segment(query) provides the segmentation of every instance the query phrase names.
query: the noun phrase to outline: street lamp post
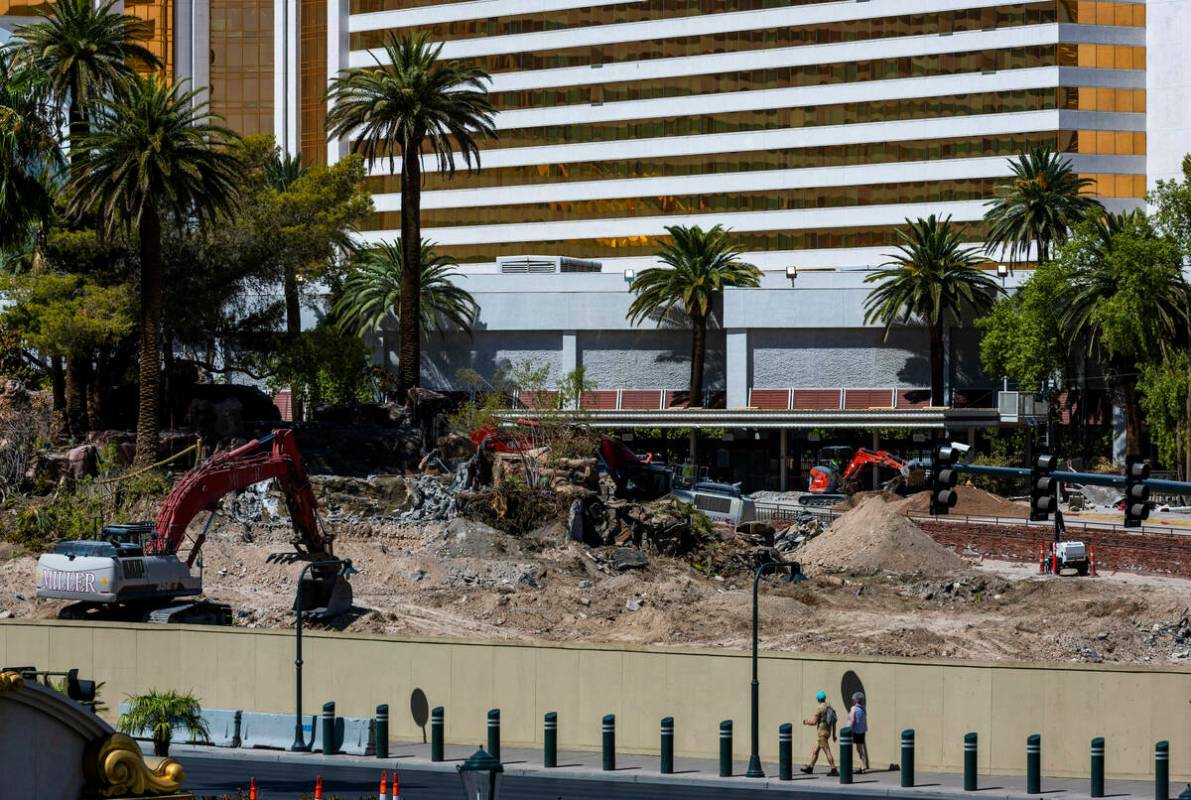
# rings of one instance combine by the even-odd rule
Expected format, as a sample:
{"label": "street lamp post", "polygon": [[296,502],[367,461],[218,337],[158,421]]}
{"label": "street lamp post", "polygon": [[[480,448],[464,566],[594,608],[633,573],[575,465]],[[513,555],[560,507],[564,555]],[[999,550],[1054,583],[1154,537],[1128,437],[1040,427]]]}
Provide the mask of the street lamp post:
{"label": "street lamp post", "polygon": [[466,800],[499,800],[503,767],[500,761],[481,748],[457,767]]}
{"label": "street lamp post", "polygon": [[296,631],[295,677],[296,689],[295,738],[290,750],[300,752],[308,751],[313,745],[314,733],[313,729],[310,745],[305,742],[302,720],[302,636],[303,622],[302,593],[301,588],[310,568],[338,566],[345,575],[353,572],[351,559],[333,559],[308,563],[304,566],[299,575],[295,599]]}
{"label": "street lamp post", "polygon": [[759,755],[759,692],[758,659],[759,626],[758,617],[759,586],[761,578],[767,573],[783,571],[787,573],[783,580],[792,581],[807,580],[801,571],[800,564],[796,562],[766,562],[757,567],[754,580],[752,614],[752,670],[751,693],[751,737],[750,756],[746,776],[750,778],[765,778]]}

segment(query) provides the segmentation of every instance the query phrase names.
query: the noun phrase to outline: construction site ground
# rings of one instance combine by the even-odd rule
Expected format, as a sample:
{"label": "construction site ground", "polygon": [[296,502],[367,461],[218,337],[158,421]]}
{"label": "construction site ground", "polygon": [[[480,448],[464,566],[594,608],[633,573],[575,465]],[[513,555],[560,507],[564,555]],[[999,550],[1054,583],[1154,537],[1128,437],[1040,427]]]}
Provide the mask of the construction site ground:
{"label": "construction site ground", "polygon": [[[786,557],[803,562],[811,580],[800,584],[768,580],[759,605],[763,649],[873,656],[940,657],[996,661],[1191,664],[1191,581],[1179,577],[1105,572],[1096,578],[1039,576],[1036,565],[990,559],[971,550],[958,553],[933,541],[901,514],[916,510],[919,498],[890,502],[874,496],[834,523],[831,530]],[[377,634],[609,642],[743,648],[749,647],[752,579],[746,568],[710,576],[681,558],[648,553],[635,568],[618,571],[613,547],[595,548],[566,540],[564,523],[550,522],[531,534],[515,537],[462,517],[448,522],[398,522],[390,509],[331,517],[338,555],[354,561],[355,611],[336,622],[338,628]],[[289,628],[298,565],[269,562],[269,554],[289,551],[290,529],[285,519],[240,512],[219,515],[203,550],[206,595],[233,606],[236,626]],[[55,617],[62,604],[33,599],[36,556],[0,543],[0,617]]]}

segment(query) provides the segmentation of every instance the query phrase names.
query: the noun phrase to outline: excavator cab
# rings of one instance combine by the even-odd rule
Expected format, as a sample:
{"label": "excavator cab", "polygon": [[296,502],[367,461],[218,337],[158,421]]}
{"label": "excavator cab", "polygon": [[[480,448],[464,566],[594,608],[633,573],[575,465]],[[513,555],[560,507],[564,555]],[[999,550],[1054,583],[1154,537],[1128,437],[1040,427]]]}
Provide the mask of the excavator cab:
{"label": "excavator cab", "polygon": [[841,492],[840,476],[853,457],[855,449],[846,445],[822,447],[819,452],[818,464],[811,468],[808,489],[812,494],[836,494]]}

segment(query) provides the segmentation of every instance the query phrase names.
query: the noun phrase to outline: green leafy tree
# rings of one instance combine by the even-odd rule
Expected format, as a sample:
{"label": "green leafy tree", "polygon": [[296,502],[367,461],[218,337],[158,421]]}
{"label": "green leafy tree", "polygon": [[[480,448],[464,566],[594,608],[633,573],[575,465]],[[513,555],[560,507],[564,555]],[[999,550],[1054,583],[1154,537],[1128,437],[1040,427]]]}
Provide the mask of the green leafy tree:
{"label": "green leafy tree", "polygon": [[130,734],[144,730],[151,733],[154,745],[154,755],[167,758],[174,728],[184,728],[193,738],[203,741],[209,741],[209,730],[203,717],[200,701],[191,693],[180,694],[172,690],[165,692],[153,691],[145,694],[129,696],[129,710],[119,716],[117,727],[123,733]]}
{"label": "green leafy tree", "polygon": [[1169,354],[1188,328],[1187,286],[1183,279],[1180,252],[1172,239],[1158,235],[1141,211],[1120,215],[1110,214],[1079,226],[1071,240],[1059,248],[1055,256],[1069,280],[1056,301],[1062,310],[1064,334],[1072,341],[1082,343],[1092,357],[1098,357],[1123,398],[1128,454],[1140,454],[1142,445],[1141,410],[1138,393],[1138,373],[1149,361]]}
{"label": "green leafy tree", "polygon": [[369,364],[370,351],[362,340],[353,334],[341,332],[334,325],[322,323],[313,329],[302,332],[294,343],[284,338],[273,351],[265,354],[263,372],[268,376],[266,383],[274,392],[287,387],[311,409],[322,405],[367,401],[372,399]]}
{"label": "green leafy tree", "polygon": [[[381,242],[377,247],[359,252],[353,262],[353,267],[344,279],[333,309],[340,330],[349,330],[359,336],[378,331],[387,319],[400,319],[403,267],[403,249],[398,242]],[[420,253],[421,320],[420,327],[423,336],[433,330],[442,333],[451,328],[469,332],[477,317],[479,309],[471,295],[453,281],[461,276],[453,259],[435,254],[432,243],[423,241]]]}
{"label": "green leafy tree", "polygon": [[[1182,180],[1161,180],[1147,199],[1153,211],[1152,222],[1158,233],[1173,241],[1179,249],[1183,265],[1191,264],[1191,154],[1182,160]],[[1186,458],[1180,460],[1183,464],[1184,475],[1191,476],[1191,391],[1183,391],[1187,399],[1182,414],[1182,427],[1187,437],[1180,448]],[[1191,359],[1189,363],[1186,379],[1191,387]],[[1191,331],[1187,337],[1191,341]],[[1163,403],[1163,408],[1170,408]]]}
{"label": "green leafy tree", "polygon": [[943,406],[946,402],[944,390],[944,332],[946,327],[988,312],[1000,290],[994,279],[980,267],[989,261],[974,250],[963,246],[960,231],[953,227],[949,217],[939,220],[934,214],[925,219],[907,220],[907,230],[899,230],[899,250],[883,268],[866,277],[865,283],[877,283],[865,300],[865,323],[879,322],[884,325],[886,338],[894,325],[917,321],[928,329],[932,405]]}
{"label": "green leafy tree", "polygon": [[758,287],[761,279],[760,270],[742,260],[724,227],[717,225],[706,231],[698,226],[670,226],[666,228],[670,238],[656,255],[663,266],[643,271],[632,283],[634,298],[628,310],[628,319],[635,325],[653,317],[660,322],[673,318],[674,310],[684,314],[692,330],[691,364],[689,387],[689,404],[698,406],[703,393],[707,323],[717,297],[728,287]]}
{"label": "green leafy tree", "polygon": [[[418,264],[422,239],[420,205],[423,154],[432,154],[440,171],[453,175],[459,158],[468,169],[479,166],[478,137],[495,136],[493,109],[486,92],[488,74],[473,65],[441,59],[442,44],[432,44],[426,32],[387,35],[383,58],[377,57],[375,67],[349,69],[333,77],[328,92],[327,128],[329,137],[352,137],[353,148],[369,160],[388,158],[391,170],[398,155],[401,159],[401,233],[404,265]],[[404,270],[400,312],[398,392],[404,402],[410,389],[420,385],[420,269]]]}
{"label": "green leafy tree", "polygon": [[1185,349],[1171,351],[1162,361],[1146,364],[1141,369],[1138,382],[1141,406],[1148,424],[1150,437],[1157,448],[1159,457],[1163,464],[1175,466],[1181,479],[1186,480],[1188,475],[1187,460],[1191,455],[1187,450],[1187,436],[1188,372],[1191,368],[1191,358]]}
{"label": "green leafy tree", "polygon": [[41,18],[38,22],[18,27],[13,34],[13,41],[23,59],[34,68],[48,76],[52,93],[59,105],[67,105],[72,169],[75,178],[81,162],[84,138],[88,135],[92,106],[100,98],[113,92],[126,80],[134,76],[137,64],[152,68],[162,67],[160,60],[141,43],[151,35],[149,23],[135,17],[116,12],[116,0],[97,5],[90,0],[58,0],[35,9]]}
{"label": "green leafy tree", "polygon": [[988,203],[985,219],[991,226],[987,241],[988,252],[1004,251],[1012,262],[1025,261],[1032,246],[1040,263],[1050,258],[1054,245],[1065,241],[1072,226],[1100,209],[1100,203],[1083,192],[1094,184],[1092,180],[1079,177],[1072,168],[1070,160],[1047,147],[1038,147],[1011,160],[1012,180],[997,187],[997,197]]}
{"label": "green leafy tree", "polygon": [[1073,376],[1071,343],[1062,330],[1062,310],[1054,301],[1064,290],[1067,278],[1062,268],[1051,262],[1044,262],[1034,270],[1015,293],[999,298],[988,315],[976,321],[976,327],[981,332],[980,353],[982,366],[986,374],[1008,377],[1024,391],[1041,391],[1052,376],[1060,375],[1060,383],[1067,385]]}
{"label": "green leafy tree", "polygon": [[181,224],[208,224],[237,203],[240,162],[229,146],[236,138],[235,133],[207,121],[206,105],[197,101],[196,93],[151,77],[134,76],[116,86],[111,95],[100,101],[92,132],[85,140],[81,166],[67,187],[70,213],[77,218],[98,210],[109,232],[136,230],[140,265],[140,358],[136,462],[143,465],[155,461],[159,437],[160,345],[162,295],[162,216]]}

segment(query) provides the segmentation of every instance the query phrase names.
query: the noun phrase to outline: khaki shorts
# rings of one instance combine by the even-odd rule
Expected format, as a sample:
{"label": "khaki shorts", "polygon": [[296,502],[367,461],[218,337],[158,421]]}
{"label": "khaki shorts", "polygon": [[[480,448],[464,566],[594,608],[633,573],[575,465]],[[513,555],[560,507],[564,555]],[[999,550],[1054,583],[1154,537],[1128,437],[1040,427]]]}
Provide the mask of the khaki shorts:
{"label": "khaki shorts", "polygon": [[830,731],[825,729],[819,728],[817,731],[817,747],[821,748],[825,748],[829,746],[830,736]]}

